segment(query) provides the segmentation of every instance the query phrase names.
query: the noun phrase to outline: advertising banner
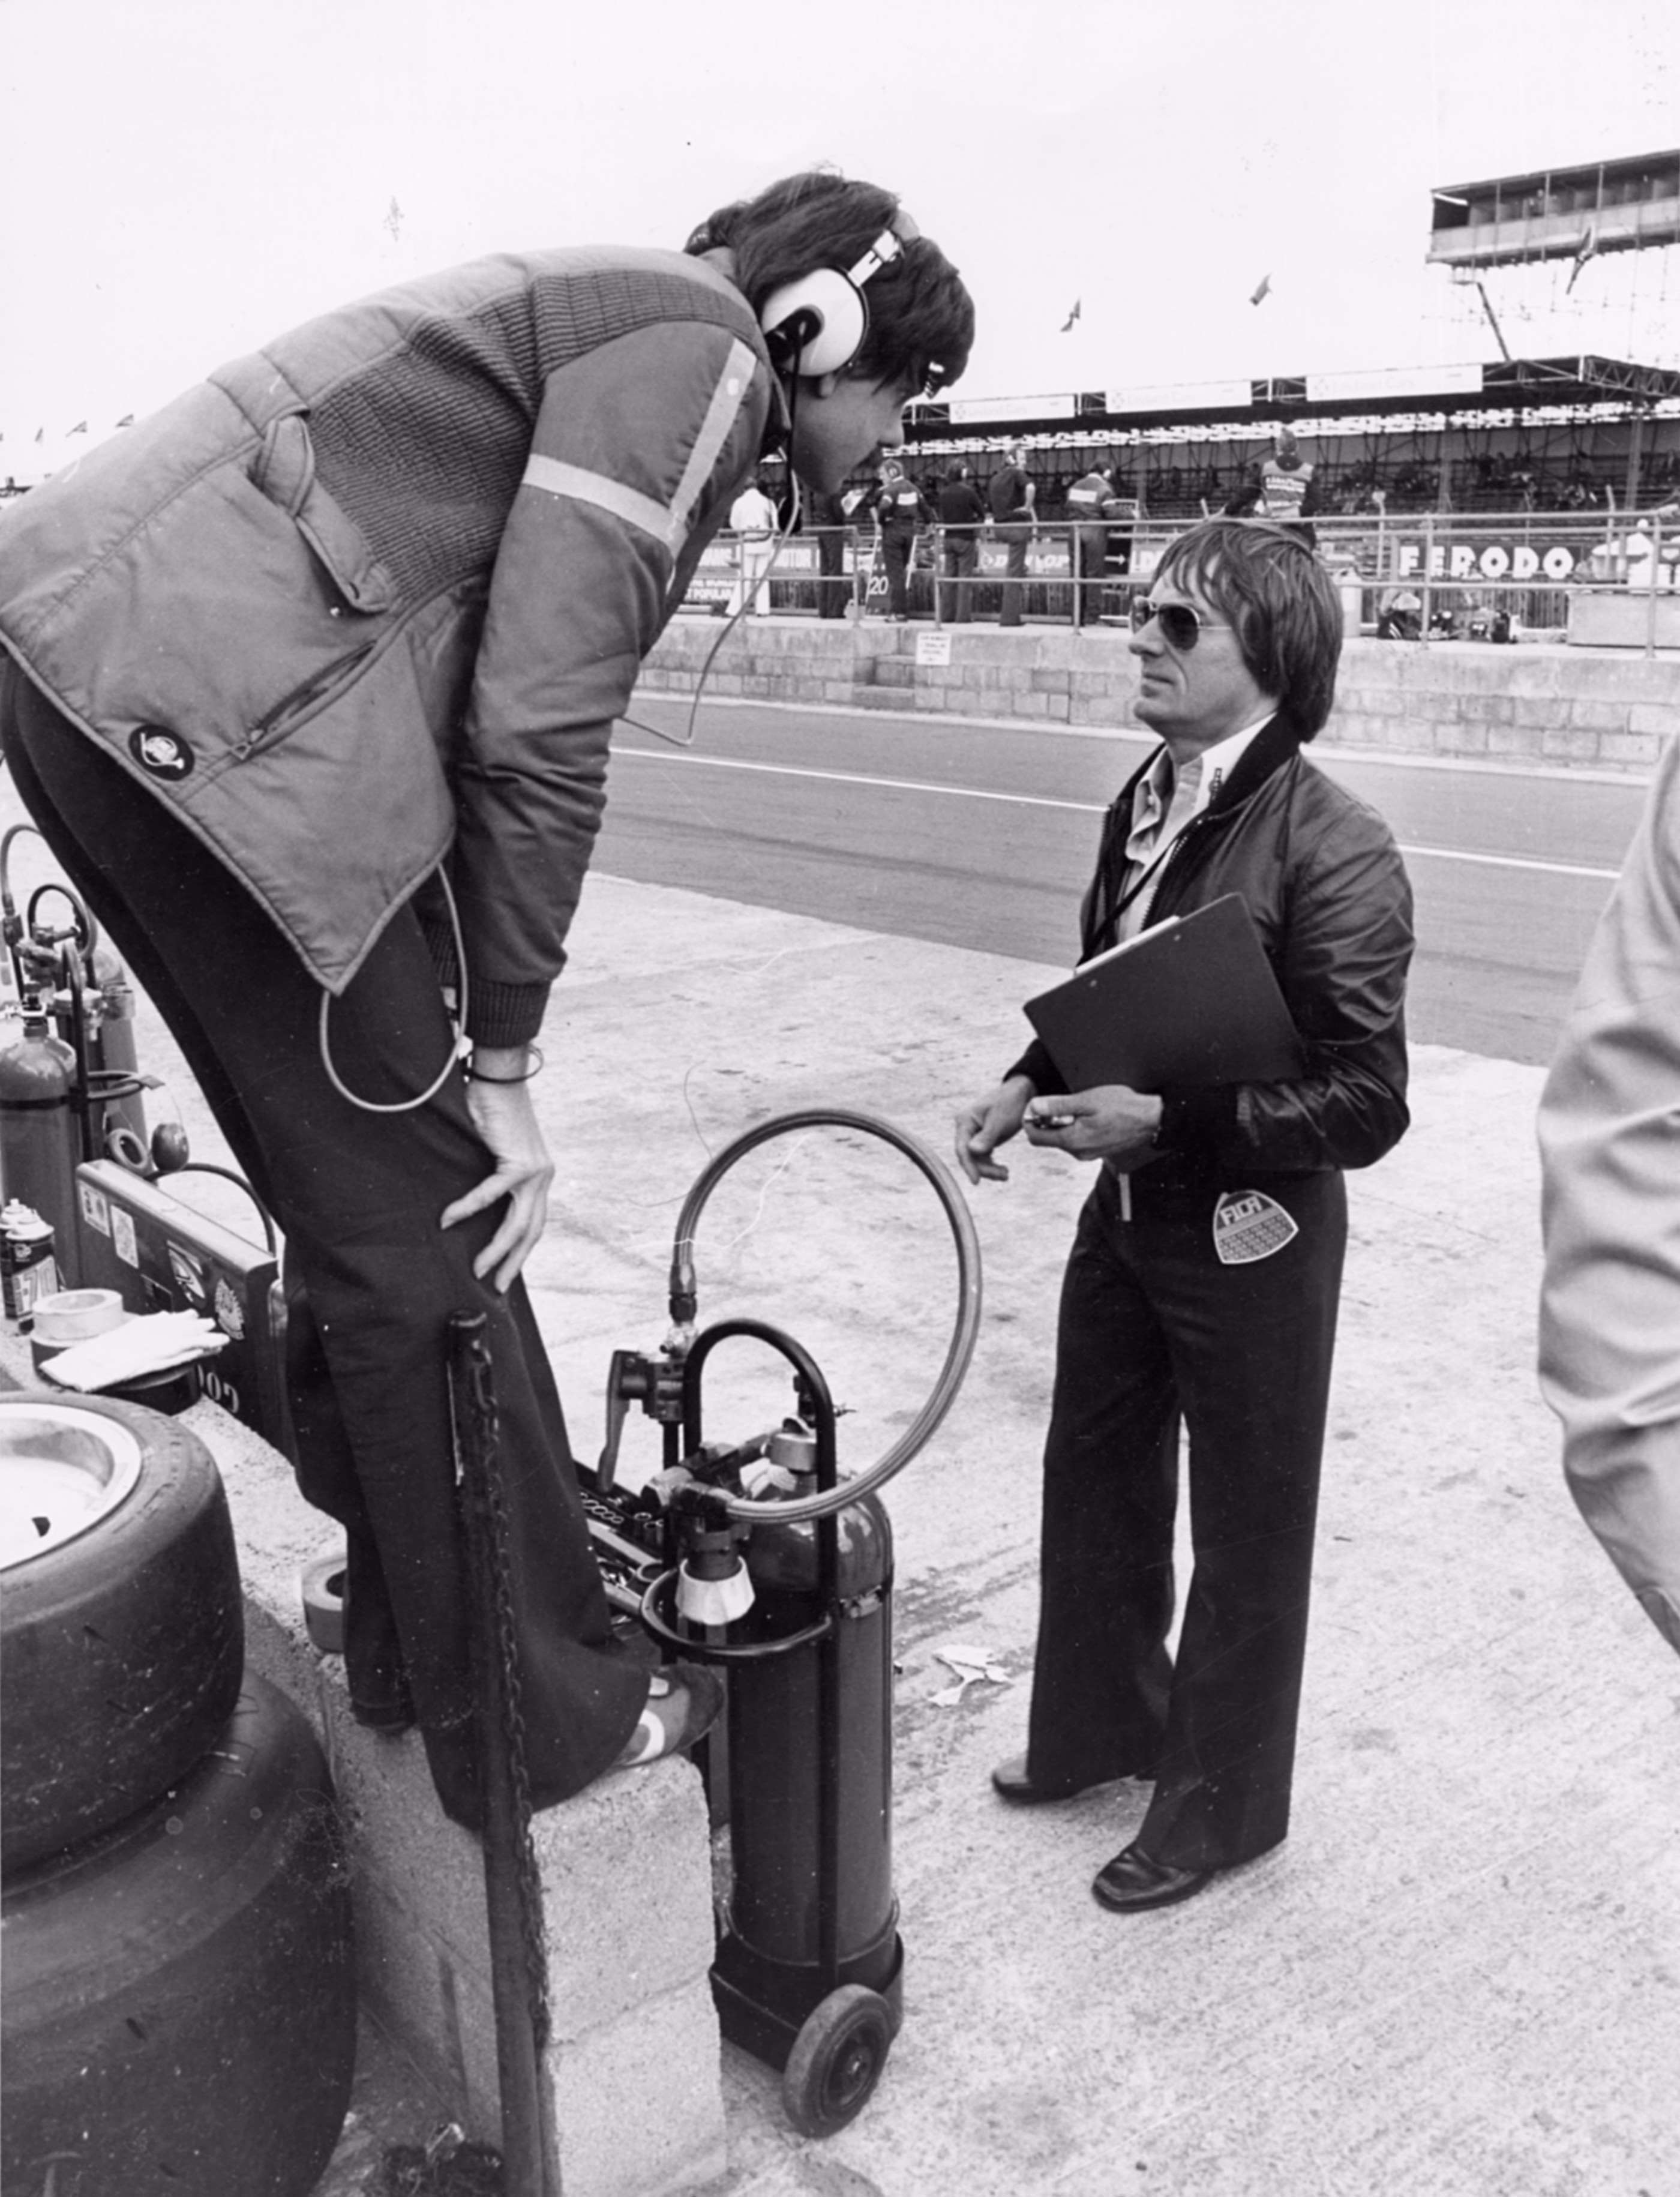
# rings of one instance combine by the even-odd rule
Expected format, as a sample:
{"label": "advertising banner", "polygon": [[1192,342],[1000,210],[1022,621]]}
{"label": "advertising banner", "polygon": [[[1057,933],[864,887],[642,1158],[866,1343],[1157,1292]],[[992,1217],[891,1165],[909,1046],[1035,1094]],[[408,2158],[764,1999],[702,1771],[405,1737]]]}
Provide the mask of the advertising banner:
{"label": "advertising banner", "polygon": [[1524,541],[1482,536],[1459,540],[1437,534],[1431,539],[1394,532],[1388,536],[1385,575],[1398,579],[1460,581],[1565,582],[1571,578],[1590,554],[1589,544],[1543,537]]}
{"label": "advertising banner", "polygon": [[[1026,566],[1028,577],[1041,579],[1067,579],[1070,570],[1069,543],[1063,535],[1042,535],[1028,544]],[[1006,542],[982,538],[978,549],[977,569],[980,577],[988,579],[1002,577],[1006,571],[1008,549]]]}

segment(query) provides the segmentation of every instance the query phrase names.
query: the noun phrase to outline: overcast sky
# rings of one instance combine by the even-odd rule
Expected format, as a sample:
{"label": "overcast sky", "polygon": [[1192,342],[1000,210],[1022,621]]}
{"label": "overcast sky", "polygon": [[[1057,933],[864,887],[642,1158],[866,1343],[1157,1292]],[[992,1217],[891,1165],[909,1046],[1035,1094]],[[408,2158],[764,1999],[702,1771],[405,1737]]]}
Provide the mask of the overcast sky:
{"label": "overcast sky", "polygon": [[[1177,8],[1133,0],[0,0],[0,476],[42,426],[49,445],[84,416],[97,433],[304,317],[388,282],[491,250],[573,241],[678,244],[704,212],[820,159],[891,186],[963,269],[979,305],[980,338],[960,396],[1051,392],[1498,356],[1478,301],[1423,264],[1430,186],[1680,145],[1680,8],[1676,0],[1209,0]],[[1514,351],[1567,348],[1680,358],[1680,253],[1589,262],[1559,323],[1561,274],[1490,286]]]}

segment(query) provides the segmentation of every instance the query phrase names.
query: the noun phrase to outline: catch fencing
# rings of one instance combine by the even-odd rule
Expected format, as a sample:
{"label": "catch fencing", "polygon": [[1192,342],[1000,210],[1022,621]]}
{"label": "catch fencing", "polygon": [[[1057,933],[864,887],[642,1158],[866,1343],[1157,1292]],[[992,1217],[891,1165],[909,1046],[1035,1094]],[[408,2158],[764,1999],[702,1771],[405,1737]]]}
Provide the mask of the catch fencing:
{"label": "catch fencing", "polygon": [[[1680,641],[1680,514],[1672,507],[1628,521],[1584,513],[1358,514],[1312,519],[1317,549],[1342,595],[1345,630],[1398,640],[1558,641],[1595,637],[1613,611],[1624,643],[1649,652]],[[1056,519],[1032,527],[928,528],[918,534],[905,576],[904,616],[942,625],[1013,617],[1082,626],[1126,626],[1164,550],[1196,521],[1135,519],[1100,529]],[[740,606],[744,585],[757,595],[754,613],[859,618],[894,614],[883,541],[871,526],[808,529],[780,542],[767,577],[760,577],[768,544],[721,533],[705,551],[684,601],[686,610],[727,613]],[[1596,624],[1582,609],[1583,602],[1605,598]]]}

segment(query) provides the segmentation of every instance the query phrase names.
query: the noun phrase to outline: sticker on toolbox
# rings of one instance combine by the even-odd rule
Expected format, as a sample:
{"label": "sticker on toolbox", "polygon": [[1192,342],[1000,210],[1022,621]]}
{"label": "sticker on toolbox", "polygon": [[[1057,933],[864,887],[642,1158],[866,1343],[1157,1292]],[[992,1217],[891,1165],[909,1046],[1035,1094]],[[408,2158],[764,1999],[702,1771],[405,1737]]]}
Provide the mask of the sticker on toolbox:
{"label": "sticker on toolbox", "polygon": [[96,1186],[84,1180],[78,1182],[78,1202],[83,1220],[101,1235],[111,1235],[109,1209],[106,1197]]}
{"label": "sticker on toolbox", "polygon": [[208,1302],[205,1261],[198,1254],[176,1241],[166,1242],[165,1249],[174,1286],[190,1305],[201,1308]]}
{"label": "sticker on toolbox", "polygon": [[116,1255],[125,1264],[137,1268],[141,1263],[133,1215],[122,1206],[113,1206],[110,1210],[112,1242]]}
{"label": "sticker on toolbox", "polygon": [[213,1308],[216,1322],[225,1333],[236,1339],[243,1338],[246,1330],[244,1311],[240,1300],[225,1277],[218,1275],[215,1283]]}
{"label": "sticker on toolbox", "polygon": [[1217,1256],[1222,1264],[1246,1264],[1262,1260],[1283,1249],[1300,1232],[1292,1216],[1272,1198],[1255,1190],[1222,1193],[1214,1212],[1213,1235]]}

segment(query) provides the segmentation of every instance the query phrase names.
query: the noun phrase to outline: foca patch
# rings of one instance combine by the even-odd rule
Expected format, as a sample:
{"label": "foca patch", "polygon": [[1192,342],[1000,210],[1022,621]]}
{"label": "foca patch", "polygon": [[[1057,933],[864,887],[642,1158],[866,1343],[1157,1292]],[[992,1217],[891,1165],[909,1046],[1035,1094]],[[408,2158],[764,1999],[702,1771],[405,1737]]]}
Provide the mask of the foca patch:
{"label": "foca patch", "polygon": [[1214,1243],[1217,1256],[1222,1264],[1247,1264],[1267,1258],[1284,1248],[1299,1232],[1297,1223],[1285,1209],[1269,1196],[1252,1189],[1222,1193],[1215,1206],[1213,1220]]}

